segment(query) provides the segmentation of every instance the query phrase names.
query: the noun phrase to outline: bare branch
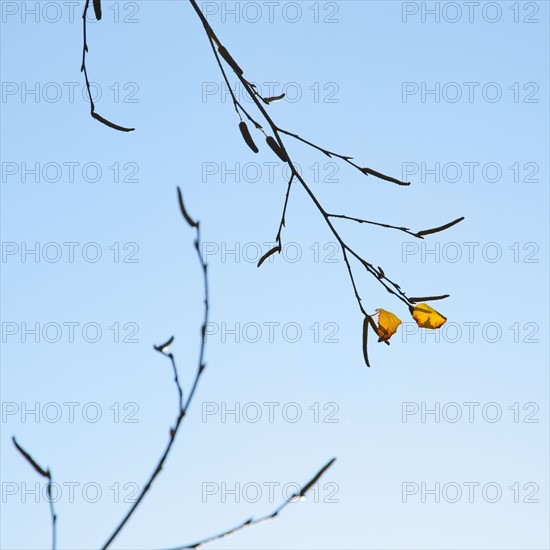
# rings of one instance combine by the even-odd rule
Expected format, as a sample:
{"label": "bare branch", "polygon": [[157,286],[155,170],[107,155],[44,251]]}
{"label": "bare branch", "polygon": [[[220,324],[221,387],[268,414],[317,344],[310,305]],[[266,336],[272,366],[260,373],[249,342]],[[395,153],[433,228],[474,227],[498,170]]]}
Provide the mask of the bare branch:
{"label": "bare branch", "polygon": [[362,224],[368,224],[390,229],[399,230],[416,238],[423,239],[427,235],[438,233],[448,229],[459,223],[465,219],[464,217],[459,218],[442,226],[436,228],[414,232],[409,229],[409,228],[391,225],[372,221],[360,218],[353,217],[345,215],[333,214],[327,214],[329,217],[350,220]]}
{"label": "bare branch", "polygon": [[411,182],[405,182],[366,167],[362,167],[354,162],[352,157],[336,153],[327,149],[317,145],[310,141],[303,138],[297,134],[278,127],[277,130],[281,133],[297,140],[321,152],[330,158],[335,157],[345,161],[347,163],[366,175],[373,175],[378,178],[403,186],[409,186]]}
{"label": "bare branch", "polygon": [[[95,112],[95,105],[92,96],[90,83],[86,63],[86,57],[89,50],[87,42],[87,16],[90,4],[90,0],[86,0],[83,12],[83,46],[81,70],[84,74],[87,93],[90,104],[90,115],[96,120],[113,129],[124,132],[129,132],[134,131],[134,128],[129,128],[118,125],[108,120]],[[101,18],[101,5],[100,0],[94,0],[93,4],[96,17],[99,21]]]}
{"label": "bare branch", "polygon": [[173,341],[173,336],[163,344],[153,347],[157,351],[170,359],[173,369],[175,382],[178,393],[178,414],[174,426],[170,428],[168,443],[160,459],[145,485],[126,514],[101,549],[106,550],[113,542],[134,513],[152,486],[155,480],[162,470],[175,441],[181,425],[185,417],[201,376],[205,368],[204,357],[206,342],[206,325],[208,321],[209,303],[207,268],[201,250],[200,223],[193,221],[187,213],[183,201],[181,190],[178,187],[178,201],[182,214],[189,225],[195,228],[196,232],[195,246],[202,268],[204,280],[204,317],[201,329],[201,340],[197,371],[187,400],[184,404],[183,392],[179,379],[177,367],[173,354],[165,351]]}
{"label": "bare branch", "polygon": [[[447,229],[463,219],[460,219],[435,229],[421,231],[416,233],[405,227],[395,226],[342,215],[329,214],[323,207],[298,170],[287,150],[282,135],[293,138],[321,152],[330,158],[335,157],[343,160],[365,175],[370,175],[400,185],[409,185],[409,182],[404,182],[367,167],[361,166],[352,161],[352,157],[336,153],[313,143],[290,131],[280,128],[270,116],[263,104],[269,104],[282,96],[263,98],[258,92],[255,85],[244,77],[244,71],[235,59],[221,42],[195,0],[188,0],[199,18],[210,42],[219,67],[231,93],[234,106],[242,122],[241,111],[255,124],[256,128],[265,133],[262,127],[241,105],[234,95],[220,56],[224,60],[243,86],[254,104],[271,129],[273,136],[266,135],[266,143],[282,161],[288,164],[291,171],[291,177],[287,191],[283,215],[276,238],[277,246],[273,248],[261,258],[258,267],[267,259],[274,254],[281,251],[281,234],[284,224],[289,195],[294,178],[299,182],[321,214],[329,228],[341,247],[344,260],[359,307],[364,316],[369,317],[363,306],[348,256],[354,256],[368,272],[389,292],[410,308],[411,303],[398,284],[387,277],[381,268],[376,268],[347,245],[332,223],[331,218],[340,218],[397,230],[421,239],[426,235]],[[257,148],[246,128],[246,133],[241,126],[241,132],[246,142],[254,152]]]}
{"label": "bare branch", "polygon": [[332,214],[328,214],[329,217],[334,218],[343,219],[353,221],[362,224],[367,224],[381,227],[386,228],[398,230],[417,238],[423,238],[418,236],[418,234],[413,232],[408,228],[404,227],[395,226],[383,223],[375,222],[359,218],[349,216],[345,215]]}
{"label": "bare branch", "polygon": [[30,454],[18,443],[15,437],[12,437],[13,444],[19,452],[34,469],[39,475],[47,479],[48,479],[47,491],[52,525],[52,550],[56,550],[56,537],[57,517],[54,506],[52,495],[52,476],[49,469],[46,470],[42,468]]}
{"label": "bare branch", "polygon": [[170,550],[182,550],[199,548],[214,541],[227,538],[233,535],[243,529],[277,518],[284,508],[285,508],[292,502],[304,499],[307,493],[311,488],[332,465],[337,458],[331,458],[315,475],[309,482],[304,485],[300,492],[294,494],[283,502],[274,512],[256,519],[250,518],[235,527],[213,536],[209,537],[188,545],[180,546],[169,549]]}
{"label": "bare branch", "polygon": [[276,240],[279,244],[282,248],[281,237],[282,230],[286,225],[286,215],[292,183],[294,179],[294,175],[291,176],[289,180],[286,194],[283,209],[278,231],[276,236]]}

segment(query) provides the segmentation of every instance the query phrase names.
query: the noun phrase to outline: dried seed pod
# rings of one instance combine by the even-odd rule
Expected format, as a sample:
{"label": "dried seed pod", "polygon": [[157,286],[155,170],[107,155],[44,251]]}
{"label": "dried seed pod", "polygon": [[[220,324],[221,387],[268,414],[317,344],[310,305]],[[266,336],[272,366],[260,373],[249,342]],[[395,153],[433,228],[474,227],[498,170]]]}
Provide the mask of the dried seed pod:
{"label": "dried seed pod", "polygon": [[440,232],[450,228],[457,224],[461,222],[466,218],[462,217],[461,217],[457,219],[442,226],[436,228],[420,231],[417,234],[418,237],[423,237],[423,236],[432,234]]}
{"label": "dried seed pod", "polygon": [[402,186],[406,186],[410,185],[410,182],[404,182],[395,178],[386,175],[371,169],[367,167],[359,168],[364,174],[368,175],[372,175],[376,177]]}
{"label": "dried seed pod", "polygon": [[90,114],[94,119],[113,129],[124,132],[131,132],[135,130],[136,129],[132,128],[123,127],[112,122],[106,119],[94,111]]}
{"label": "dried seed pod", "polygon": [[280,253],[281,249],[280,245],[277,246],[271,249],[265,254],[262,257],[259,261],[257,265],[258,268],[270,257],[276,253]]}
{"label": "dried seed pod", "polygon": [[198,222],[195,222],[189,215],[186,210],[184,205],[183,198],[180,188],[178,187],[177,189],[179,205],[180,206],[180,210],[184,218],[188,224],[192,227],[198,227]]}
{"label": "dried seed pod", "polygon": [[218,51],[222,57],[234,71],[237,74],[241,76],[244,74],[243,71],[224,46],[219,46]]}
{"label": "dried seed pod", "polygon": [[279,94],[281,95],[271,97],[263,98],[262,99],[264,102],[265,103],[269,105],[270,103],[282,100],[285,96],[285,93]]}
{"label": "dried seed pod", "polygon": [[258,153],[259,149],[258,148],[253,140],[246,123],[242,120],[239,125],[240,130],[244,140],[246,143],[254,153]]}
{"label": "dried seed pod", "polygon": [[368,338],[369,320],[366,316],[363,323],[363,340],[362,338],[363,353],[364,359],[367,366],[367,367],[371,367],[370,366],[368,355],[368,347],[367,349],[368,342]]}
{"label": "dried seed pod", "polygon": [[93,0],[93,6],[95,14],[95,16],[98,21],[101,20],[102,16],[101,0]]}
{"label": "dried seed pod", "polygon": [[417,297],[409,298],[409,302],[411,303],[426,302],[431,301],[442,300],[447,298],[451,295],[446,294],[446,295],[435,296],[425,297]]}
{"label": "dried seed pod", "polygon": [[266,142],[268,145],[280,159],[284,162],[288,162],[288,158],[285,152],[279,145],[271,135],[266,138]]}

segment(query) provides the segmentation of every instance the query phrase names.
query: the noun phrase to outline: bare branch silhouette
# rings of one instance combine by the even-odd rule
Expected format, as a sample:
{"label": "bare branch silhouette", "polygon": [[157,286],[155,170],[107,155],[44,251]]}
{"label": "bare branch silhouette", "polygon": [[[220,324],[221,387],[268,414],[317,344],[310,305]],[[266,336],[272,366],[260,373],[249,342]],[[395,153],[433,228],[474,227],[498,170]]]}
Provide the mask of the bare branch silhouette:
{"label": "bare branch silhouette", "polygon": [[[92,95],[91,88],[86,63],[86,59],[89,49],[87,39],[87,16],[90,4],[90,0],[86,0],[85,3],[82,17],[83,19],[83,45],[81,71],[84,75],[88,98],[90,103],[90,113],[92,117],[107,126],[113,129],[124,132],[129,132],[134,131],[134,128],[127,128],[116,124],[99,115],[95,110],[95,106]],[[101,0],[94,0],[93,5],[95,14],[98,21],[101,19]]]}
{"label": "bare branch silhouette", "polygon": [[178,394],[178,412],[174,425],[170,428],[168,443],[160,459],[145,485],[128,511],[102,547],[102,550],[106,550],[112,543],[132,516],[152,486],[155,480],[162,470],[174,443],[181,425],[185,417],[201,376],[206,366],[204,362],[204,355],[206,344],[206,326],[208,321],[209,307],[209,289],[207,271],[207,265],[201,252],[201,243],[200,222],[192,220],[185,208],[181,191],[178,186],[177,190],[179,207],[185,220],[196,232],[196,238],[194,244],[203,273],[204,295],[204,316],[201,328],[201,340],[197,371],[189,395],[184,403],[183,392],[179,379],[177,366],[173,354],[166,351],[174,340],[173,336],[166,342],[158,346],[154,346],[155,350],[171,360],[174,376],[174,380]]}
{"label": "bare branch silhouette", "polygon": [[[169,359],[171,363],[178,396],[178,413],[174,424],[169,431],[169,439],[164,451],[150,476],[130,508],[115,528],[103,546],[102,550],[109,548],[137,509],[161,472],[173,446],[182,423],[186,415],[198,385],[200,379],[206,367],[204,360],[206,344],[206,330],[209,314],[209,289],[207,264],[202,253],[201,243],[200,222],[192,219],[185,208],[182,193],[178,186],[177,191],[180,210],[185,220],[196,232],[194,244],[203,273],[204,297],[204,316],[200,331],[201,337],[197,371],[186,400],[180,383],[178,370],[173,353],[167,351],[175,339],[173,335],[162,344],[153,346],[155,350]],[[337,459],[333,458],[306,484],[302,490],[285,501],[276,511],[269,515],[256,520],[251,519],[237,527],[223,533],[205,539],[186,548],[195,548],[199,546],[227,536],[247,526],[254,525],[274,518],[295,498],[302,498],[311,487],[332,464]],[[50,471],[42,468],[26,450],[21,447],[13,436],[13,443],[20,453],[39,475],[48,479],[48,491],[52,520],[53,541],[52,548],[56,550],[56,523],[57,517],[54,510],[52,496],[52,477]]]}
{"label": "bare branch silhouette", "polygon": [[[352,263],[357,263],[379,282],[386,291],[405,304],[415,317],[422,308],[413,304],[449,298],[448,294],[418,298],[408,296],[395,281],[389,278],[381,267],[376,267],[348,245],[337,229],[334,220],[340,219],[402,232],[418,239],[447,230],[462,221],[463,217],[437,227],[415,232],[406,227],[368,220],[343,214],[329,213],[300,173],[288,150],[284,139],[290,138],[319,152],[330,158],[337,158],[363,174],[401,186],[408,186],[411,182],[406,182],[355,162],[353,157],[334,152],[279,126],[267,111],[272,104],[284,98],[284,94],[264,98],[253,83],[246,78],[243,68],[219,39],[195,0],[188,0],[204,28],[218,66],[230,92],[234,108],[239,118],[239,130],[246,145],[256,154],[260,151],[246,121],[252,123],[256,131],[260,132],[270,150],[291,169],[280,221],[275,239],[276,245],[263,256],[258,263],[259,268],[267,259],[283,251],[282,233],[286,226],[286,218],[292,189],[296,180],[319,212],[340,246],[342,255],[359,309],[363,315],[363,351],[365,363],[370,366],[368,355],[368,336],[369,328],[379,335],[379,342],[383,341],[389,345],[389,332],[383,327],[377,327],[372,315],[367,313],[357,283]],[[200,223],[192,218],[186,210],[181,192],[178,187],[178,201],[183,218],[196,233],[194,244],[203,273],[204,297],[204,316],[200,331],[201,337],[196,373],[187,396],[182,387],[175,358],[169,349],[174,341],[174,335],[153,349],[170,360],[178,398],[178,408],[174,424],[170,427],[168,441],[155,467],[132,505],[114,529],[101,549],[109,548],[140,505],[164,467],[192,401],[205,368],[206,328],[209,316],[209,298],[208,267],[202,252]],[[295,499],[302,499],[334,463],[334,457],[319,470],[303,488],[286,500],[272,513],[255,519],[251,518],[231,529],[186,546],[180,546],[173,549],[194,548],[225,538],[245,528],[274,519]],[[132,132],[134,128],[124,127],[114,123],[97,113],[93,99],[87,66],[88,42],[87,16],[90,8],[90,0],[85,0],[83,12],[83,42],[81,71],[84,75],[91,116],[104,125],[121,132]],[[18,451],[40,476],[48,479],[48,492],[52,522],[52,548],[56,549],[56,530],[57,518],[52,501],[52,476],[50,470],[43,469],[25,449],[13,437],[13,443]],[[227,67],[243,86],[259,114],[254,115],[267,123],[265,128],[237,99],[230,82]],[[92,0],[93,10],[98,21],[102,18],[102,0]],[[438,313],[423,304],[423,315]],[[425,328],[438,328],[437,322],[427,320]]]}
{"label": "bare branch silhouette", "polygon": [[[320,146],[302,137],[298,134],[282,128],[274,121],[267,111],[271,104],[284,98],[284,94],[265,98],[258,92],[257,87],[244,76],[244,71],[235,58],[222,43],[201,10],[196,0],[188,0],[199,18],[205,31],[218,66],[229,91],[236,112],[239,118],[239,130],[244,141],[254,153],[258,153],[259,149],[243,117],[252,123],[256,129],[262,133],[268,146],[278,158],[289,166],[291,173],[286,194],[282,217],[275,240],[277,245],[263,255],[258,264],[258,268],[269,258],[275,254],[283,252],[282,231],[286,224],[285,217],[294,180],[298,181],[323,217],[328,227],[341,247],[342,254],[359,308],[367,321],[364,327],[371,326],[376,332],[376,325],[363,305],[361,296],[356,283],[350,259],[353,258],[389,292],[400,300],[410,309],[413,303],[402,290],[400,286],[387,276],[382,268],[374,266],[353,250],[344,240],[331,221],[338,218],[400,231],[420,239],[424,237],[450,228],[462,221],[462,217],[436,228],[415,232],[405,227],[387,224],[341,214],[328,213],[299,172],[287,150],[282,136],[292,138],[322,153],[330,158],[339,158],[366,176],[370,176],[402,186],[408,186],[411,182],[405,182],[368,167],[356,163],[351,156],[341,154]],[[269,135],[237,98],[231,85],[224,63],[233,73],[243,86],[261,116],[265,120],[273,135]],[[87,51],[86,36],[86,21],[84,15],[84,45],[83,64],[88,90],[89,86],[84,60]],[[92,116],[109,126],[125,130],[107,121],[95,113],[92,104]],[[365,362],[369,364],[365,345],[366,339],[363,335]],[[85,13],[90,1],[86,0]],[[185,218],[188,214],[182,211]],[[389,344],[386,338],[384,343]]]}
{"label": "bare branch silhouette", "polygon": [[435,234],[435,233],[446,230],[464,220],[464,216],[459,218],[442,226],[435,228],[417,232],[413,232],[408,228],[396,226],[378,222],[375,222],[345,215],[333,214],[328,214],[328,217],[335,218],[344,219],[360,223],[361,224],[368,224],[390,229],[393,229],[401,231],[419,239],[423,239],[425,235]]}
{"label": "bare branch silhouette", "polygon": [[[385,224],[339,214],[331,214],[326,211],[297,169],[285,146],[282,136],[291,137],[321,152],[330,158],[335,157],[344,161],[365,175],[371,175],[377,178],[400,185],[409,185],[409,182],[404,182],[375,170],[355,163],[351,156],[339,154],[318,145],[278,126],[262,104],[269,106],[273,101],[280,100],[283,96],[264,98],[258,93],[255,85],[245,78],[243,69],[222,43],[211,26],[195,0],[189,0],[203,26],[223,77],[231,93],[234,108],[240,119],[240,129],[244,140],[255,153],[258,149],[242,117],[241,113],[253,123],[256,129],[262,132],[266,137],[266,142],[269,147],[283,162],[287,163],[291,171],[291,175],[287,190],[283,212],[276,238],[277,245],[265,254],[258,263],[259,268],[269,257],[282,251],[282,231],[286,221],[285,217],[293,181],[297,179],[322,216],[341,248],[343,257],[360,311],[365,317],[363,333],[363,347],[365,362],[369,364],[366,344],[367,340],[365,332],[369,325],[376,331],[376,325],[364,307],[356,282],[350,260],[353,257],[391,294],[398,298],[410,309],[413,303],[401,289],[401,287],[387,276],[382,268],[378,269],[353,250],[344,240],[333,224],[330,218],[340,218],[401,231],[420,239],[425,236],[450,228],[465,219],[462,217],[440,227],[413,233],[407,228]],[[245,109],[235,96],[220,57],[224,60],[243,86],[261,115],[267,123],[273,135],[267,135],[261,124]]]}
{"label": "bare branch silhouette", "polygon": [[272,513],[256,519],[250,518],[237,526],[233,528],[191,544],[171,548],[168,550],[182,550],[199,548],[209,543],[232,536],[240,530],[272,520],[278,517],[281,512],[291,503],[297,500],[303,500],[310,489],[332,465],[337,458],[332,458],[328,463],[324,465],[310,481],[304,485],[300,492],[294,494],[288,498]]}
{"label": "bare branch silhouette", "polygon": [[52,528],[52,550],[56,550],[56,537],[57,517],[54,506],[52,495],[52,475],[49,469],[46,470],[42,468],[28,452],[18,443],[15,437],[12,437],[13,444],[19,452],[41,477],[48,479],[47,492],[49,503]]}
{"label": "bare branch silhouette", "polygon": [[[199,380],[205,370],[204,355],[206,344],[206,326],[208,321],[209,307],[209,292],[207,264],[204,259],[201,246],[200,222],[192,220],[185,207],[181,191],[178,186],[178,200],[181,212],[186,222],[196,230],[195,248],[202,268],[204,281],[204,317],[201,329],[201,341],[197,372],[185,403],[183,397],[183,391],[179,380],[178,371],[174,356],[171,352],[166,351],[174,340],[173,336],[159,346],[154,346],[155,350],[170,359],[173,368],[174,380],[177,389],[179,406],[178,415],[174,425],[170,430],[170,436],[167,446],[156,467],[134,503],[103,546],[101,550],[106,550],[112,543],[136,510],[160,473],[173,445],[196,390]],[[240,526],[222,534],[208,538],[190,547],[194,549],[198,546],[229,535],[246,526],[256,524],[276,516],[289,502],[285,502],[275,513],[268,517],[257,520],[249,520]],[[291,499],[297,496],[303,497],[307,491],[332,464],[336,459],[332,459],[305,487],[299,495],[294,495]]]}

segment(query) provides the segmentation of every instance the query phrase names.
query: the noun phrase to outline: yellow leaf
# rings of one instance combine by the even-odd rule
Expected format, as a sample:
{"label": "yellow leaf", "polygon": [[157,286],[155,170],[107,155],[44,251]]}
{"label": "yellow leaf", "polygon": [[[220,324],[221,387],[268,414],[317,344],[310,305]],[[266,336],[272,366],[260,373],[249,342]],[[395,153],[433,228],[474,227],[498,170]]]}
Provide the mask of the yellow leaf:
{"label": "yellow leaf", "polygon": [[383,309],[376,309],[375,311],[379,314],[378,321],[378,326],[377,331],[379,338],[379,342],[383,341],[387,342],[396,331],[401,323],[401,320],[397,316],[390,312]]}
{"label": "yellow leaf", "polygon": [[423,303],[418,305],[411,310],[412,315],[420,328],[433,329],[439,329],[448,319],[426,304]]}

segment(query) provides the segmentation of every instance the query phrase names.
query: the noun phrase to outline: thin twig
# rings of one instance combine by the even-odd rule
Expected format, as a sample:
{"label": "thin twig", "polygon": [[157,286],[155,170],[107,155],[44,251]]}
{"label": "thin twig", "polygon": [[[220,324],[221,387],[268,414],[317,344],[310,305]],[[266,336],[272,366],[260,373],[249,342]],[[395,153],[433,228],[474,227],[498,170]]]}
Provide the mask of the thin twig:
{"label": "thin twig", "polygon": [[319,146],[303,138],[297,134],[278,127],[277,130],[281,133],[293,138],[321,152],[330,158],[335,157],[343,160],[361,172],[366,175],[373,175],[378,178],[403,186],[409,186],[411,182],[405,182],[381,173],[367,167],[363,167],[353,162],[353,157],[348,156],[336,153],[325,148]]}
{"label": "thin twig", "polygon": [[414,237],[422,239],[418,234],[413,232],[408,228],[396,226],[391,225],[383,223],[375,222],[359,218],[349,216],[345,215],[333,214],[328,214],[329,217],[334,218],[344,219],[360,223],[361,224],[368,224],[386,228],[398,230],[406,233]]}
{"label": "thin twig", "polygon": [[[83,45],[81,71],[84,73],[85,83],[90,104],[90,115],[96,120],[113,129],[124,132],[129,132],[134,131],[134,128],[129,128],[121,126],[110,121],[98,114],[95,110],[95,105],[92,96],[90,83],[86,63],[86,57],[89,50],[87,40],[87,16],[90,4],[90,0],[86,0],[85,3],[82,17],[83,19]],[[97,15],[101,13],[99,6],[99,3],[94,2],[94,8]]]}
{"label": "thin twig", "polygon": [[[270,127],[274,137],[268,136],[268,145],[280,158],[288,164],[291,172],[283,213],[276,239],[277,245],[265,254],[258,263],[258,268],[272,255],[282,251],[281,236],[282,229],[285,225],[285,215],[291,188],[294,179],[298,180],[323,217],[326,223],[342,248],[342,253],[359,307],[366,319],[370,318],[364,309],[349,260],[348,254],[357,258],[370,274],[376,278],[385,289],[410,307],[411,303],[398,284],[387,277],[381,268],[377,269],[347,245],[332,223],[330,218],[340,218],[402,231],[421,240],[424,236],[449,228],[463,220],[463,217],[438,228],[413,233],[410,229],[342,215],[328,214],[297,169],[282,139],[282,134],[291,137],[321,152],[330,158],[335,157],[343,160],[366,175],[370,175],[400,185],[409,185],[410,182],[404,182],[353,162],[352,157],[340,154],[319,146],[293,132],[280,128],[270,116],[263,104],[270,104],[258,92],[255,86],[244,77],[244,71],[223,45],[199,7],[196,0],[188,0],[200,19],[212,47],[216,59],[226,83],[231,92],[234,106],[242,122],[242,118],[239,112],[242,106],[235,97],[219,55],[221,55],[241,83],[256,107]],[[265,133],[261,125],[253,119],[251,115],[243,110],[248,119],[252,121],[258,129]]]}
{"label": "thin twig", "polygon": [[[154,346],[155,350],[170,359],[173,368],[174,380],[178,392],[179,410],[175,424],[170,430],[169,442],[155,469],[134,503],[102,548],[106,550],[112,543],[133,514],[151,487],[156,478],[160,473],[173,445],[182,422],[185,417],[194,395],[200,378],[206,366],[204,362],[204,355],[206,343],[206,330],[209,314],[209,292],[207,264],[202,253],[200,227],[200,222],[192,220],[185,208],[181,192],[178,187],[178,198],[181,212],[188,224],[196,230],[195,248],[203,271],[204,287],[204,318],[201,330],[201,342],[197,372],[187,399],[184,404],[183,397],[183,391],[179,379],[178,370],[173,354],[166,351],[175,339],[172,335],[166,342],[158,346]],[[202,545],[228,536],[245,527],[257,524],[275,518],[294,498],[303,498],[312,485],[325,473],[335,460],[334,457],[305,485],[301,492],[292,496],[279,507],[276,511],[269,515],[256,520],[250,519],[237,527],[214,536],[209,537],[191,545],[178,548],[196,548]]]}
{"label": "thin twig", "polygon": [[281,235],[283,227],[285,227],[286,223],[286,215],[292,183],[294,179],[294,174],[292,174],[289,180],[283,209],[278,231],[276,237],[276,241],[280,244],[278,245],[282,247],[281,239]]}
{"label": "thin twig", "polygon": [[169,358],[173,367],[174,379],[178,393],[178,414],[174,426],[170,428],[169,439],[166,447],[158,463],[135,501],[101,549],[106,550],[112,543],[136,510],[160,473],[171,450],[181,425],[185,417],[201,376],[205,368],[204,357],[206,342],[206,326],[208,321],[209,307],[209,293],[208,288],[207,265],[202,255],[201,248],[200,223],[192,220],[185,209],[180,189],[178,187],[178,198],[183,217],[191,227],[195,228],[196,234],[195,247],[203,270],[204,290],[204,316],[201,328],[201,340],[197,371],[189,394],[184,404],[183,391],[180,384],[177,367],[173,354],[165,351],[173,341],[173,337],[161,346],[155,346],[155,350]]}
{"label": "thin twig", "polygon": [[345,215],[333,214],[328,214],[328,217],[350,220],[362,224],[368,224],[390,229],[393,229],[401,231],[419,239],[423,239],[424,236],[433,234],[444,231],[459,223],[465,219],[463,216],[450,222],[442,226],[416,232],[412,232],[409,228],[402,227],[381,223]]}
{"label": "thin twig", "polygon": [[52,485],[53,481],[51,472],[49,468],[47,469],[42,468],[35,460],[17,441],[15,437],[12,437],[13,444],[19,452],[35,470],[40,475],[48,480],[47,490],[52,526],[52,550],[56,550],[56,539],[57,517],[54,506],[52,494]]}
{"label": "thin twig", "polygon": [[235,527],[191,544],[175,547],[168,550],[182,550],[199,548],[214,541],[227,538],[233,535],[237,532],[245,528],[253,526],[277,518],[284,508],[286,508],[289,504],[298,500],[303,500],[310,489],[332,465],[337,459],[333,458],[323,466],[309,482],[304,485],[300,492],[294,494],[288,498],[272,513],[256,519],[250,518]]}
{"label": "thin twig", "polygon": [[[344,258],[361,311],[365,313],[358,294],[350,264],[346,254],[346,250],[358,258],[371,274],[389,291],[410,305],[405,295],[397,284],[385,277],[381,267],[377,270],[347,246],[330,221],[329,217],[336,217],[398,230],[418,238],[450,228],[464,218],[460,218],[437,228],[414,233],[406,228],[340,215],[333,215],[327,213],[298,171],[287,151],[280,134],[291,137],[321,152],[330,158],[335,157],[341,159],[366,175],[370,175],[400,185],[410,184],[367,167],[356,164],[350,156],[340,154],[317,145],[293,132],[280,128],[272,119],[262,104],[269,106],[271,102],[282,98],[284,94],[270,98],[263,98],[252,83],[245,78],[243,70],[222,44],[195,0],[188,0],[199,17],[205,30],[218,65],[229,90],[237,114],[244,125],[241,112],[266,136],[264,129],[250,114],[237,99],[233,91],[220,56],[229,65],[272,130],[274,137],[267,136],[268,144],[281,159],[288,163],[292,174],[286,195],[282,221],[277,234],[278,246],[269,251],[259,262],[258,267],[270,256],[282,250],[281,236],[288,199],[294,178],[299,181],[323,216],[329,228],[341,245]],[[132,131],[132,128],[125,128],[114,124],[95,112],[86,65],[86,54],[88,53],[86,16],[89,8],[90,0],[86,0],[83,15],[83,52],[81,69],[84,73],[90,104],[92,117],[112,128],[123,131]],[[94,0],[94,9],[99,20],[101,13],[100,0]],[[253,144],[249,143],[256,152],[257,150]]]}

